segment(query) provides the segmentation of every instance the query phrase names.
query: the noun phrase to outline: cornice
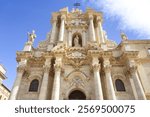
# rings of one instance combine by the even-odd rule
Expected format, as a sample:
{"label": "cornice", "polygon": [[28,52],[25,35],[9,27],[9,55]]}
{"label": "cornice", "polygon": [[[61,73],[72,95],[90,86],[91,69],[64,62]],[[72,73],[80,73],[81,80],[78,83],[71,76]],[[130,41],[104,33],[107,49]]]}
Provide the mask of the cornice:
{"label": "cornice", "polygon": [[124,58],[138,58],[139,51],[127,51],[123,52],[123,53],[121,57]]}
{"label": "cornice", "polygon": [[17,62],[21,61],[21,59],[28,59],[32,57],[32,55],[33,57],[32,52],[26,51],[17,51],[16,55],[18,56],[16,58]]}
{"label": "cornice", "polygon": [[147,39],[143,40],[139,40],[137,39],[135,40],[129,40],[123,41],[118,45],[131,44],[150,44],[150,39],[148,40],[149,39],[145,40]]}

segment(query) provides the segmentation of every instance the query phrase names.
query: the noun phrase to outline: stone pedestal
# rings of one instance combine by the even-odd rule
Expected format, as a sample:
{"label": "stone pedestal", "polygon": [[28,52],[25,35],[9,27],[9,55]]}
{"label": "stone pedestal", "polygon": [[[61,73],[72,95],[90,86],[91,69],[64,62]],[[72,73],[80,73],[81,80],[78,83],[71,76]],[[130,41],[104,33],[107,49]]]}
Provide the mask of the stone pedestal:
{"label": "stone pedestal", "polygon": [[24,47],[23,51],[31,51],[32,49],[32,42],[26,42]]}

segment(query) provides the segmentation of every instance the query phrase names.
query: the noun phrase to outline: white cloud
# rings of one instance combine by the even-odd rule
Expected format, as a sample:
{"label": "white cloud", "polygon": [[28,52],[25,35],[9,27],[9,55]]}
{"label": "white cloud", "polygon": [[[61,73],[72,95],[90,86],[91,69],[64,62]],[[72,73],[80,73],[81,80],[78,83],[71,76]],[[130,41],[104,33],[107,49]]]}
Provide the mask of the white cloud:
{"label": "white cloud", "polygon": [[[140,36],[146,38],[150,38],[150,0],[88,0],[88,3],[88,4],[93,5],[98,8],[101,8],[104,13],[106,16],[106,17],[115,19],[119,20],[119,27],[124,30],[133,31]],[[87,0],[84,0],[84,2],[87,1]]]}

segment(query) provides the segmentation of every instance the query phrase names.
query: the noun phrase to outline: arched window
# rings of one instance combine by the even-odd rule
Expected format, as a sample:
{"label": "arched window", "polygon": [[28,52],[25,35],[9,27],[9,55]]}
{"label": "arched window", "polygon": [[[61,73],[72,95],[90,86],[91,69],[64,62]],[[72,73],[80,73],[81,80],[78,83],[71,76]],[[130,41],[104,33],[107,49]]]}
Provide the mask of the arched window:
{"label": "arched window", "polygon": [[123,80],[117,79],[115,82],[116,90],[119,91],[125,91],[125,87],[123,82],[121,81]]}
{"label": "arched window", "polygon": [[37,92],[38,91],[39,81],[37,79],[33,79],[35,80],[32,80],[31,84],[30,82],[29,92]]}

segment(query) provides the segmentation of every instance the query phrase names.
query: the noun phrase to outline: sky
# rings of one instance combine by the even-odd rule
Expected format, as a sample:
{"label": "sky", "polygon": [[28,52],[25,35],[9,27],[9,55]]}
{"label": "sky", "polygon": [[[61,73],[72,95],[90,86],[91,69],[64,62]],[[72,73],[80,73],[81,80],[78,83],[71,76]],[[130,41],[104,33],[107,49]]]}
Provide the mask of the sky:
{"label": "sky", "polygon": [[108,38],[115,41],[119,44],[121,40],[120,35],[120,31],[122,31],[128,36],[129,40],[140,39],[150,39],[150,4],[150,0],[0,0],[0,63],[6,68],[7,72],[6,74],[7,78],[3,83],[10,89],[12,88],[14,81],[16,77],[16,69],[17,65],[16,58],[16,51],[22,51],[24,45],[27,40],[27,32],[31,32],[34,28],[37,36],[34,43],[34,47],[36,48],[39,42],[46,39],[46,35],[51,29],[50,19],[52,14],[50,13],[60,11],[58,10],[67,6],[70,10],[74,7],[73,5],[76,1],[81,3],[80,10],[81,8],[84,12],[87,7],[91,7],[97,11],[102,11],[104,20],[103,23],[103,29],[107,32]]}

